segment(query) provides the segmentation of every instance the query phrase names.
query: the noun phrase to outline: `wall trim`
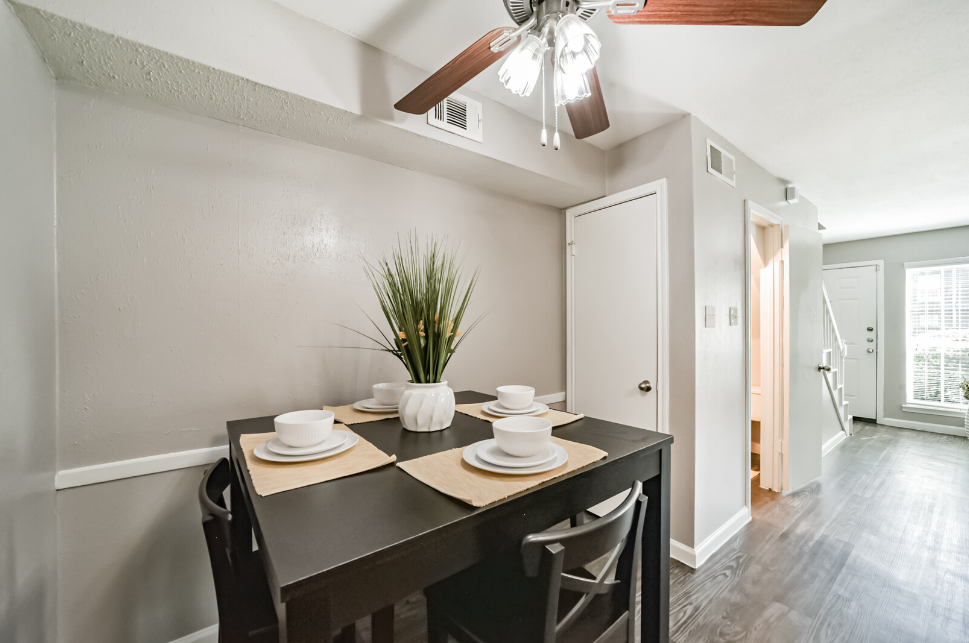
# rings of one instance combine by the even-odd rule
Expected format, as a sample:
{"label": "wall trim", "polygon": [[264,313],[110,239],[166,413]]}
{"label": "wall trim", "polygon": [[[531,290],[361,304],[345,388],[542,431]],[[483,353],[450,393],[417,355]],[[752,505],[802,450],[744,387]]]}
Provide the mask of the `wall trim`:
{"label": "wall trim", "polygon": [[534,397],[535,401],[546,405],[555,403],[566,402],[566,394],[563,390],[563,392],[554,393],[546,395]]}
{"label": "wall trim", "polygon": [[849,437],[844,431],[838,431],[838,433],[826,442],[822,447],[822,457],[824,457]]}
{"label": "wall trim", "polygon": [[213,636],[217,637],[218,631],[218,624],[216,624],[187,635],[169,643],[196,643]]}
{"label": "wall trim", "polygon": [[65,470],[57,472],[55,479],[55,489],[59,490],[164,472],[214,463],[223,457],[228,457],[228,445],[150,456]]}
{"label": "wall trim", "polygon": [[732,537],[751,521],[751,515],[748,507],[744,506],[733,516],[724,523],[694,549],[686,546],[672,539],[670,543],[670,553],[671,557],[695,569],[704,563],[715,553]]}
{"label": "wall trim", "polygon": [[969,431],[963,427],[921,422],[886,417],[879,423],[887,426],[955,436],[961,437],[965,437],[969,436]]}

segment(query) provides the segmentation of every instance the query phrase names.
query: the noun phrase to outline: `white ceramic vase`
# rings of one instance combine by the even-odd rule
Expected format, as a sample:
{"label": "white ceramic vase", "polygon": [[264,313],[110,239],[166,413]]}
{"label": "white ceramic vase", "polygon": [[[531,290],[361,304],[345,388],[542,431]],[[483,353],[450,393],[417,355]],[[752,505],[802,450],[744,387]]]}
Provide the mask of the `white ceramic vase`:
{"label": "white ceramic vase", "polygon": [[455,411],[455,400],[453,391],[445,381],[438,383],[424,384],[408,382],[399,403],[399,417],[405,429],[416,432],[425,432],[438,431],[448,428],[452,421]]}

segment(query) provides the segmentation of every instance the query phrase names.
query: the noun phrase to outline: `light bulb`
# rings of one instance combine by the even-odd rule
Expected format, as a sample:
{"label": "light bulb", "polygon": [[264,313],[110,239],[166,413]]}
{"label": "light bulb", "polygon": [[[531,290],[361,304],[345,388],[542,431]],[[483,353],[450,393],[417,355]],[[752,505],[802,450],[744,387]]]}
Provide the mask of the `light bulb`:
{"label": "light bulb", "polygon": [[557,68],[561,68],[566,75],[573,75],[584,74],[594,66],[599,57],[601,45],[599,39],[589,26],[574,14],[569,14],[559,20],[555,33],[555,53]]}
{"label": "light bulb", "polygon": [[577,75],[562,73],[559,68],[556,68],[554,76],[555,88],[555,97],[556,105],[565,105],[569,103],[581,100],[591,95],[591,89],[586,74]]}
{"label": "light bulb", "polygon": [[545,41],[532,34],[528,34],[516,48],[509,54],[499,71],[499,78],[506,88],[515,93],[522,96],[529,96],[534,88],[543,65],[544,55],[547,48]]}

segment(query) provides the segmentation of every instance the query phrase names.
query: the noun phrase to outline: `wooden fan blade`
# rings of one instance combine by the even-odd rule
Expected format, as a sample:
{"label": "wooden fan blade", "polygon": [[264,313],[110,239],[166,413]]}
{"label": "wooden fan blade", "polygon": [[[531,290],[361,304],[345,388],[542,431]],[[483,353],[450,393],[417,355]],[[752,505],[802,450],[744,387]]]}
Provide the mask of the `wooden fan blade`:
{"label": "wooden fan blade", "polygon": [[567,111],[574,134],[577,139],[583,139],[606,130],[610,125],[596,69],[592,68],[587,74],[592,95],[582,100],[566,104]]}
{"label": "wooden fan blade", "polygon": [[608,15],[612,21],[619,24],[715,25],[790,26],[801,26],[813,18],[827,0],[647,0],[646,6],[638,14],[623,16]]}
{"label": "wooden fan blade", "polygon": [[492,30],[432,75],[406,96],[395,104],[395,110],[413,114],[424,114],[502,57],[510,50],[510,46],[499,52],[493,52],[490,47],[491,43],[506,32],[512,32],[512,28],[505,27]]}

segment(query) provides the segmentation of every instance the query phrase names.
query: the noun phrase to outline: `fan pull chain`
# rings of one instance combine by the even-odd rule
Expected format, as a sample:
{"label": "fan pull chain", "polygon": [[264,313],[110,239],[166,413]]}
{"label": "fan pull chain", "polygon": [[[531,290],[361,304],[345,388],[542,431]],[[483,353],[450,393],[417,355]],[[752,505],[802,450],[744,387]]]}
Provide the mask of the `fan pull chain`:
{"label": "fan pull chain", "polygon": [[543,56],[542,73],[542,117],[541,146],[547,146],[548,139],[546,127],[546,86],[544,58]]}
{"label": "fan pull chain", "polygon": [[553,138],[553,150],[560,150],[560,140],[558,120],[559,108],[559,98],[558,94],[559,88],[559,84],[555,82],[555,74],[560,74],[562,73],[560,69],[556,68],[553,77],[553,87],[555,118],[555,130]]}

